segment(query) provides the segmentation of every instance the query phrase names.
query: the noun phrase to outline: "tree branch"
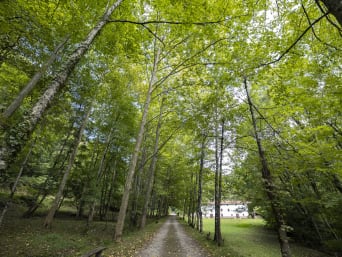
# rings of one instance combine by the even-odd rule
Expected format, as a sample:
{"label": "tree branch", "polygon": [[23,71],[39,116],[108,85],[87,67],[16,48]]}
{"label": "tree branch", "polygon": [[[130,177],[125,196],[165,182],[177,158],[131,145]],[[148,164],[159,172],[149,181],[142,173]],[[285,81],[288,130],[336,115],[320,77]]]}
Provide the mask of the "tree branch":
{"label": "tree branch", "polygon": [[320,17],[310,24],[302,33],[285,51],[276,59],[272,61],[265,63],[261,63],[258,67],[252,68],[254,69],[261,68],[261,67],[270,65],[275,63],[279,61],[287,54],[291,51],[291,49],[295,47],[296,45],[304,36],[313,26],[329,14],[327,13],[326,13]]}
{"label": "tree branch", "polygon": [[229,20],[232,18],[238,18],[243,16],[235,16],[237,17],[233,17],[215,21],[210,21],[196,22],[192,22],[172,21],[160,20],[142,21],[138,21],[126,20],[122,19],[108,20],[108,22],[117,23],[127,23],[131,24],[140,25],[156,24],[160,24],[179,25],[198,25],[203,26],[215,24],[219,24]]}
{"label": "tree branch", "polygon": [[326,14],[326,18],[330,24],[336,28],[339,32],[342,37],[342,31],[340,27],[334,22],[330,19],[328,15],[329,13],[329,11],[325,11],[323,7],[321,5],[318,0],[315,0],[316,3],[318,7],[323,14]]}
{"label": "tree branch", "polygon": [[152,31],[149,27],[144,24],[141,25],[150,33],[160,42],[161,42],[164,47],[165,47],[165,45],[163,41],[160,37],[156,36],[158,35]]}
{"label": "tree branch", "polygon": [[158,148],[157,152],[156,152],[148,157],[140,167],[142,168],[147,164],[149,160],[153,158],[154,156],[159,154],[162,149],[172,138],[181,127],[182,126],[178,126],[167,138]]}
{"label": "tree branch", "polygon": [[301,6],[303,10],[307,20],[310,26],[311,26],[312,32],[314,36],[317,40],[323,44],[336,50],[337,50],[341,51],[342,50],[330,44],[325,42],[319,38],[314,29],[314,27],[313,27],[309,16],[304,5],[302,3]]}

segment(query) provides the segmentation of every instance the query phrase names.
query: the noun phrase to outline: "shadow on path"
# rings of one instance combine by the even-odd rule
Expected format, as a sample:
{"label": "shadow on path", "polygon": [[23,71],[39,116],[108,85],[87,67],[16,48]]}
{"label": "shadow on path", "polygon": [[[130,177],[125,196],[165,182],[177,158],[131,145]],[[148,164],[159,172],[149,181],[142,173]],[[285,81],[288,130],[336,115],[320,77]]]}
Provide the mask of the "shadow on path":
{"label": "shadow on path", "polygon": [[151,242],[143,248],[140,252],[136,254],[136,257],[204,257],[209,255],[196,241],[187,235],[182,227],[177,220],[177,218],[175,215],[171,215],[156,234]]}

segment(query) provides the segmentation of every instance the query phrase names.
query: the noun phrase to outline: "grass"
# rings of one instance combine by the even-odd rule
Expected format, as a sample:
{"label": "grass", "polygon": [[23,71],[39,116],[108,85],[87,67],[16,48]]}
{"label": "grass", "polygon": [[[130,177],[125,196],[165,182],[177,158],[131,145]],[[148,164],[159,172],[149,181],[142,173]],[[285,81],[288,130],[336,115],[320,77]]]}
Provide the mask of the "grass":
{"label": "grass", "polygon": [[[208,240],[204,237],[209,231],[211,235],[211,239],[213,239],[214,229],[214,219],[203,219],[204,227],[205,232],[201,235],[194,230],[188,227],[187,231],[201,243],[204,247],[208,249],[212,256],[246,257],[281,257],[277,235],[272,231],[265,228],[263,219],[221,219],[221,225],[222,235],[224,239],[224,245],[221,247],[216,247],[212,240]],[[323,253],[292,243],[290,244],[293,257],[324,257],[328,256]]]}
{"label": "grass", "polygon": [[[120,244],[113,241],[113,235],[115,227],[115,223],[97,221],[92,223],[91,227],[87,229],[86,220],[78,220],[69,212],[59,213],[52,224],[52,229],[48,230],[43,227],[44,216],[45,212],[40,212],[41,216],[28,219],[20,218],[23,211],[18,205],[13,205],[5,217],[3,226],[0,229],[0,257],[19,257],[23,256],[28,257],[67,257],[79,256],[95,248],[105,245],[108,249],[104,251],[103,256],[112,257],[134,256],[137,251],[151,239],[154,233],[162,225],[163,219],[158,223],[150,222],[143,231],[138,231],[128,232],[123,235],[123,240]],[[224,239],[224,245],[221,247],[217,247],[212,240],[208,240],[204,237],[210,230],[213,239],[214,223],[214,219],[204,219],[204,227],[205,233],[201,234],[188,226],[184,226],[186,230],[204,246],[210,252],[210,256],[249,257],[280,257],[279,246],[275,232],[265,229],[263,220],[259,219],[221,219],[222,234]],[[294,257],[326,257],[327,255],[299,245],[291,244],[291,247]]]}
{"label": "grass", "polygon": [[122,243],[117,243],[113,241],[113,235],[115,227],[115,223],[97,221],[92,223],[91,227],[87,229],[86,224],[86,220],[78,220],[69,214],[57,216],[53,222],[51,231],[43,227],[44,216],[27,219],[21,218],[22,210],[17,207],[10,209],[5,218],[3,226],[0,229],[0,257],[18,257],[22,256],[29,257],[64,257],[79,256],[91,250],[100,246],[105,246],[108,248],[103,252],[103,256],[112,257],[131,256],[151,238],[156,230],[162,225],[162,219],[160,223],[150,222],[143,231],[136,231],[124,233]]}

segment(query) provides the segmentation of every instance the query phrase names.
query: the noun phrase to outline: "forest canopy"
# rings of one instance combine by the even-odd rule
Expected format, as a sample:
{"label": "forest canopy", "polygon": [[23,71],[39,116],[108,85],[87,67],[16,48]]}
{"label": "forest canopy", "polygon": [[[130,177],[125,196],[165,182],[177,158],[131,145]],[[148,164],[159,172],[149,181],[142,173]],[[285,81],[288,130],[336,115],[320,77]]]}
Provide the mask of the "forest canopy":
{"label": "forest canopy", "polygon": [[[55,213],[62,205],[72,202],[78,216],[86,216],[90,223],[95,217],[116,221],[115,238],[120,241],[125,224],[144,228],[147,217],[166,215],[170,207],[181,212],[201,231],[202,204],[224,200],[238,199],[249,203],[250,212],[257,212],[277,231],[283,256],[290,256],[288,238],[331,252],[341,251],[342,221],[340,217],[342,205],[342,118],[342,65],[342,3],[336,0],[250,1],[199,0],[185,1],[162,0],[158,1],[88,0],[79,1],[65,0],[2,0],[0,4],[0,143],[1,224],[10,203],[20,198],[26,209],[24,216],[31,217],[39,209],[46,208],[45,227],[51,227]],[[221,239],[218,231],[215,237],[219,245]]]}

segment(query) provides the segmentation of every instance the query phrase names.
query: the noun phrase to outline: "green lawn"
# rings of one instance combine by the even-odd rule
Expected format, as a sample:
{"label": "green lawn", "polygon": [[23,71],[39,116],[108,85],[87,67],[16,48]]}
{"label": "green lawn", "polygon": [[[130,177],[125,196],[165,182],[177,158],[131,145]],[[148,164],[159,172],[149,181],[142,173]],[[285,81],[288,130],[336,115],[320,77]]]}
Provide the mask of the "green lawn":
{"label": "green lawn", "polygon": [[[279,246],[276,234],[272,231],[265,228],[263,219],[222,219],[221,222],[222,235],[224,239],[224,243],[223,247],[216,247],[212,242],[205,239],[204,235],[196,236],[194,232],[191,232],[200,242],[212,252],[212,256],[248,257],[281,257]],[[327,255],[299,245],[292,243],[291,248],[294,257],[325,257]],[[211,239],[213,239],[214,229],[214,219],[203,219],[205,235],[210,231],[211,235]]]}

